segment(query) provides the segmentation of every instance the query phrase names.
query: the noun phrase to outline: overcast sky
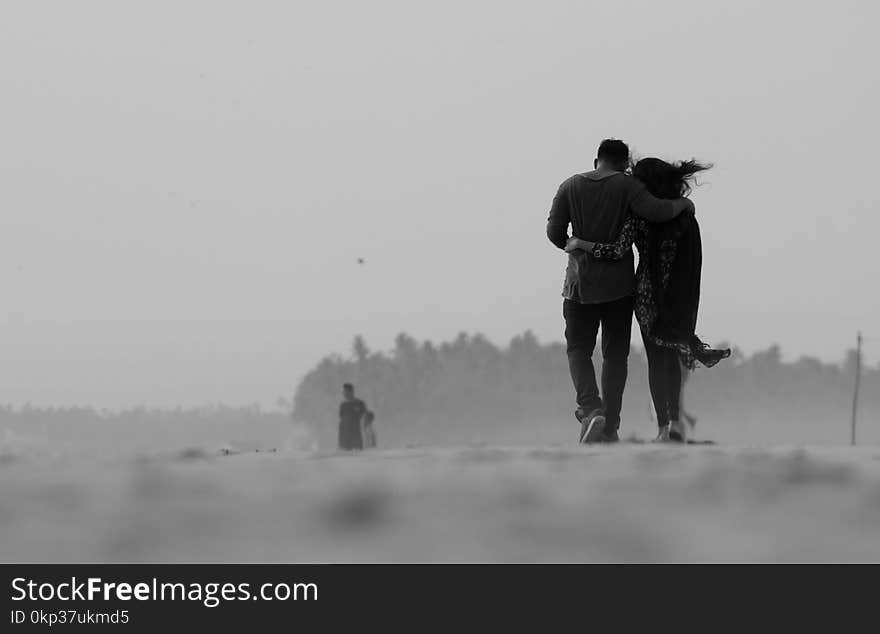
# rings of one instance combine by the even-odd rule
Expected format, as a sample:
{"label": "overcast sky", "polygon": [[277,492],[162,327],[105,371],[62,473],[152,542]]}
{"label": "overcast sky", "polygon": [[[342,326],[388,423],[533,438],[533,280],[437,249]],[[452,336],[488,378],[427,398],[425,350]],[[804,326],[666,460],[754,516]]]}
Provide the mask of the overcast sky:
{"label": "overcast sky", "polygon": [[703,232],[704,268],[699,334],[709,341],[727,340],[748,352],[779,342],[787,359],[810,355],[840,360],[860,327],[866,331],[868,361],[880,360],[877,164],[880,100],[877,76],[877,2],[713,2],[411,1],[6,1],[0,31],[0,214],[0,402],[107,406],[275,402],[325,353],[349,351],[352,336],[361,332],[373,348],[388,348],[399,330],[436,341],[479,330],[501,345],[528,328],[545,341],[562,339],[561,290],[565,258],[543,234],[550,202],[561,180],[591,168],[596,146],[604,136],[624,138],[638,155],[710,160],[717,164],[693,195]]}

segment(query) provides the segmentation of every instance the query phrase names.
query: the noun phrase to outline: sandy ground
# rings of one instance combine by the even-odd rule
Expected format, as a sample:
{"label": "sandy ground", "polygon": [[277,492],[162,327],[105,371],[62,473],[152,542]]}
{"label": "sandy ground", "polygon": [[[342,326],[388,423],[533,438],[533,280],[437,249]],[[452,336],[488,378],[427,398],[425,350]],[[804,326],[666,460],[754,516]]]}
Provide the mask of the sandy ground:
{"label": "sandy ground", "polygon": [[147,456],[65,456],[0,452],[0,561],[288,562],[525,562],[880,561],[880,448],[819,448],[677,447],[629,444],[613,447],[475,447],[374,451],[353,455],[290,451],[225,453],[217,450],[190,449]]}

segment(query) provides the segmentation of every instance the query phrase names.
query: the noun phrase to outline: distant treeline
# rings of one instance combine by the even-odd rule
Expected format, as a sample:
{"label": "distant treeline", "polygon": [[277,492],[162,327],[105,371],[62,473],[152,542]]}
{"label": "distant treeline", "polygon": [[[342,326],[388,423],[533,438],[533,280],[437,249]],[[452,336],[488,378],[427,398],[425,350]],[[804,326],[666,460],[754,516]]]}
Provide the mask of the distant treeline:
{"label": "distant treeline", "polygon": [[[528,331],[499,348],[482,335],[461,334],[452,341],[437,345],[400,334],[389,352],[371,351],[362,338],[356,337],[349,356],[331,355],[320,361],[298,384],[292,403],[280,399],[275,409],[265,410],[256,405],[236,407],[219,404],[195,408],[136,408],[118,411],[81,407],[0,406],[0,445],[6,446],[27,435],[31,442],[46,437],[48,446],[109,448],[134,445],[150,449],[171,449],[183,446],[218,447],[228,442],[273,448],[306,424],[323,449],[336,445],[338,407],[343,382],[354,382],[358,394],[375,412],[380,445],[491,443],[518,444],[570,443],[575,436],[574,399],[564,346],[561,342],[541,343]],[[721,441],[760,445],[772,444],[848,443],[856,363],[854,351],[849,351],[840,365],[807,357],[783,363],[778,345],[747,356],[735,348],[732,357],[711,369],[701,368],[691,375],[686,387],[685,408],[698,417],[697,434]],[[622,434],[647,438],[654,434],[653,414],[647,384],[646,361],[640,347],[632,348],[622,419]],[[858,436],[859,444],[880,443],[880,366],[863,367],[859,414]]]}
{"label": "distant treeline", "polygon": [[[455,340],[435,345],[400,333],[391,352],[371,351],[361,337],[355,338],[350,356],[328,355],[302,379],[294,395],[293,417],[312,426],[324,447],[334,442],[342,383],[353,382],[358,393],[377,414],[376,425],[383,445],[479,442],[570,442],[575,432],[573,393],[564,346],[561,342],[540,343],[530,331],[513,338],[506,347],[498,347],[481,335],[459,334]],[[853,350],[840,365],[805,357],[793,362],[783,363],[778,345],[746,357],[734,347],[733,356],[711,369],[701,368],[689,376],[684,407],[698,418],[697,430],[705,437],[743,443],[847,443],[856,363]],[[655,432],[643,351],[635,346],[631,351],[623,414],[622,435],[635,434],[644,439]],[[880,367],[863,367],[859,417],[859,439],[863,442],[880,442]]]}

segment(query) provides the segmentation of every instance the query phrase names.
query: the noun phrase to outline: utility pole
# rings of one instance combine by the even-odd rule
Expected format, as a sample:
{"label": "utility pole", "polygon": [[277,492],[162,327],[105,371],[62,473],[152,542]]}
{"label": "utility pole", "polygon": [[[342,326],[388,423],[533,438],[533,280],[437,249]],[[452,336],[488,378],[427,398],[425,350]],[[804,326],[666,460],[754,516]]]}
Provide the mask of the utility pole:
{"label": "utility pole", "polygon": [[856,433],[857,411],[861,372],[861,357],[862,335],[859,331],[857,337],[856,360],[856,368],[855,385],[853,399],[851,423],[851,445],[856,446]]}

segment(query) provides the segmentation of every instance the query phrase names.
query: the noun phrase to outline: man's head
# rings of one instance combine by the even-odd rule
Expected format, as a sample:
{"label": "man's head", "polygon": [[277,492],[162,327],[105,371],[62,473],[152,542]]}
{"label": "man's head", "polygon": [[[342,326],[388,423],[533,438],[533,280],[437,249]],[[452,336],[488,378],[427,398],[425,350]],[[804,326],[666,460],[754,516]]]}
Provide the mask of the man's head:
{"label": "man's head", "polygon": [[606,139],[601,142],[597,152],[597,157],[594,162],[594,168],[599,169],[605,169],[617,171],[625,171],[628,167],[630,156],[628,146],[623,141],[616,139]]}
{"label": "man's head", "polygon": [[345,383],[343,386],[343,396],[345,400],[349,401],[353,399],[355,395],[354,386],[350,383]]}

